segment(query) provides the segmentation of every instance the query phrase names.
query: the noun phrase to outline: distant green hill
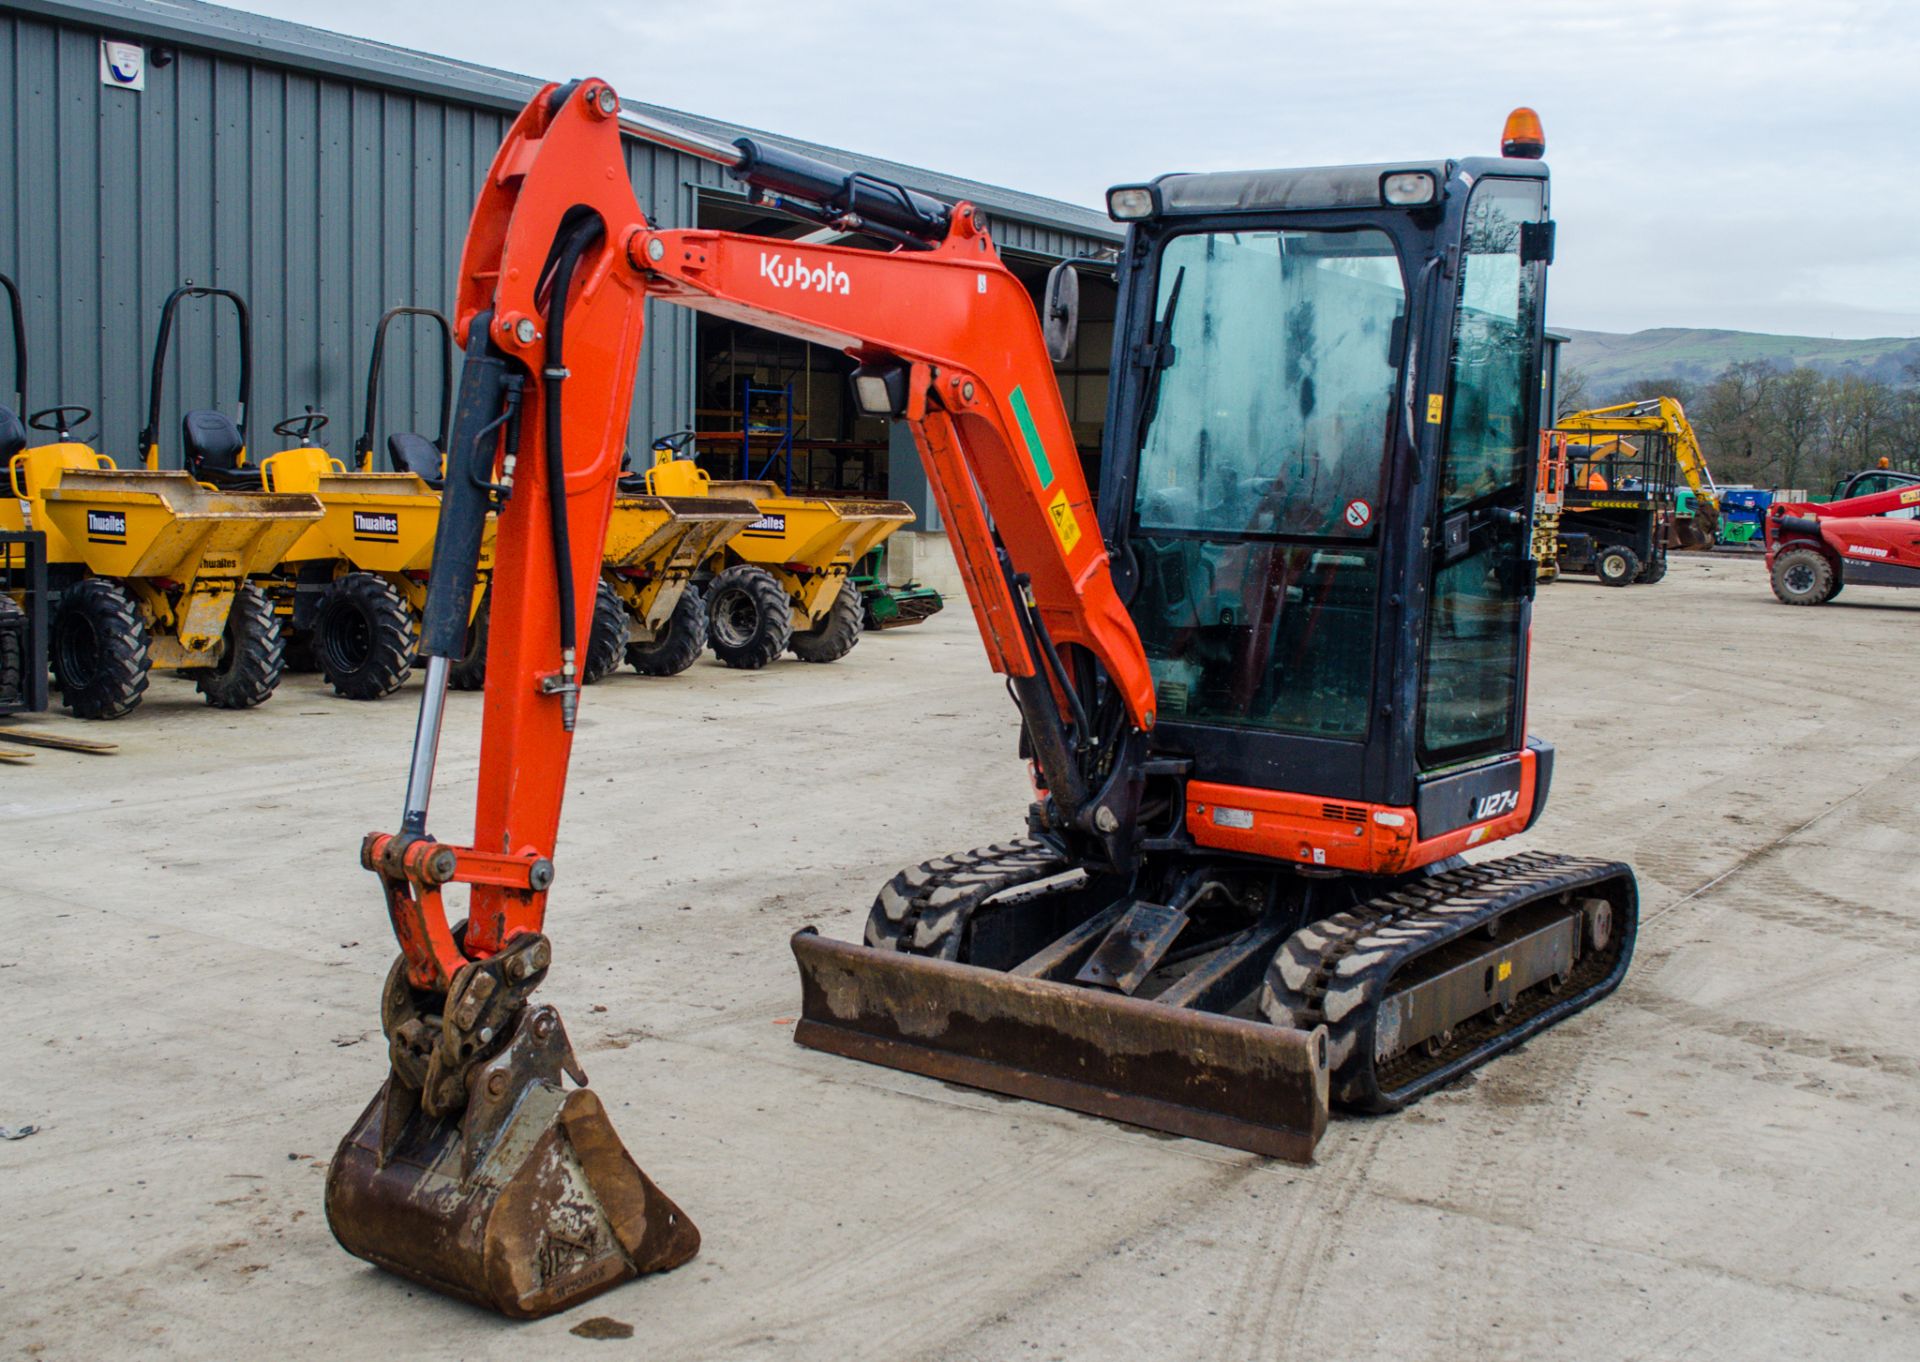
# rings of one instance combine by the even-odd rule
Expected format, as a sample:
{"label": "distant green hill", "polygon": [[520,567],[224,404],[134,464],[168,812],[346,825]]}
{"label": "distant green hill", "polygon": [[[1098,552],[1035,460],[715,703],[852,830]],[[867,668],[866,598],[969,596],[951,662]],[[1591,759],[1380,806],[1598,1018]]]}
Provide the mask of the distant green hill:
{"label": "distant green hill", "polygon": [[1920,361],[1920,338],[1889,338],[1841,340],[1708,329],[1659,328],[1627,334],[1555,328],[1571,338],[1561,361],[1584,372],[1596,395],[1644,380],[1675,376],[1705,383],[1733,363],[1763,359],[1787,369],[1802,364],[1833,375],[1854,374],[1886,382],[1906,382],[1905,366]]}

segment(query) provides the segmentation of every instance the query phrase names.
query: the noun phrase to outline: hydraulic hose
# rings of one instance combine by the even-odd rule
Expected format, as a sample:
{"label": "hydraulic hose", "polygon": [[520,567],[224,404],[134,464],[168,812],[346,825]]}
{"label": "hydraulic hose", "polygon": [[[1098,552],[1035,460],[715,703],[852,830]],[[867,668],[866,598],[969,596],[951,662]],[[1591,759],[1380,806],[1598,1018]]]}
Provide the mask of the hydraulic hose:
{"label": "hydraulic hose", "polygon": [[[553,268],[548,305],[547,362],[542,374],[547,488],[558,597],[563,689],[576,686],[577,623],[575,615],[576,597],[565,495],[565,467],[562,438],[562,386],[568,374],[564,362],[566,303],[575,270],[582,255],[602,236],[602,226],[598,218],[589,218],[580,223],[564,241]],[[571,730],[575,690],[562,689],[567,729]]]}

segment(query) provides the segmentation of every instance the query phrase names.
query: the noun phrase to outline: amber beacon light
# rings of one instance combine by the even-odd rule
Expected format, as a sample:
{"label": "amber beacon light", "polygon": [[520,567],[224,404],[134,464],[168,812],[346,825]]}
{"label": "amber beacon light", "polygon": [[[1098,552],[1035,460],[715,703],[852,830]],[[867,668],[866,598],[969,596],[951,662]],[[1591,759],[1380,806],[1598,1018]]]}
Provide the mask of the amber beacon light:
{"label": "amber beacon light", "polygon": [[1540,118],[1532,108],[1523,106],[1513,110],[1508,116],[1503,131],[1501,149],[1503,157],[1523,159],[1541,159],[1545,152],[1545,140]]}

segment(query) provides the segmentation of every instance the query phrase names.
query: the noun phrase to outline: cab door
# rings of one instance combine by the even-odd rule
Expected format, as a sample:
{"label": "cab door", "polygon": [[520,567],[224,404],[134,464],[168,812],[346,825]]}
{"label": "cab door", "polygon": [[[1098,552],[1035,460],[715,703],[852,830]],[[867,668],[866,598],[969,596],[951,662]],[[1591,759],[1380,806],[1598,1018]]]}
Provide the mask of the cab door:
{"label": "cab door", "polygon": [[1429,396],[1426,418],[1443,426],[1424,637],[1417,747],[1421,771],[1432,771],[1519,748],[1524,742],[1525,664],[1533,580],[1529,535],[1537,431],[1545,268],[1540,245],[1547,206],[1544,180],[1485,178],[1474,186],[1467,204],[1445,388],[1438,403]]}

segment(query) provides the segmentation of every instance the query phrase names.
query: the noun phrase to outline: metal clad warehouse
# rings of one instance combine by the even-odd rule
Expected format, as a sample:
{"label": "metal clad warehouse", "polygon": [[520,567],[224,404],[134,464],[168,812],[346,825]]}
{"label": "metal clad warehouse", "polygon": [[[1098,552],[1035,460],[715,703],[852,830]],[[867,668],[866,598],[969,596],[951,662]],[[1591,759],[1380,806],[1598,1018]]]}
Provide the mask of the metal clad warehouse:
{"label": "metal clad warehouse", "polygon": [[[0,16],[0,64],[10,97],[0,101],[0,187],[12,209],[0,217],[0,266],[24,291],[31,358],[29,408],[76,402],[96,411],[79,433],[126,466],[135,462],[158,318],[167,293],[186,280],[233,289],[248,298],[254,319],[251,443],[260,454],[281,446],[270,426],[311,404],[332,417],[323,443],[344,458],[357,430],[374,327],[385,308],[405,304],[447,310],[468,216],[495,146],[538,81],[188,0],[12,0]],[[805,471],[817,482],[906,496],[927,513],[913,459],[887,458],[887,432],[853,431],[829,356],[748,354],[727,354],[728,379],[785,365],[788,428],[813,432]],[[949,199],[968,198],[983,206],[1002,250],[1031,283],[1052,259],[1111,251],[1117,237],[1104,217],[1086,209],[774,136],[770,139]],[[690,312],[654,304],[629,441],[638,447],[655,432],[722,425],[702,457],[727,458],[727,402],[698,390],[698,370],[716,371],[725,337],[701,342]],[[627,162],[643,209],[662,226],[717,226],[797,237],[814,228],[749,205],[717,166],[630,139]],[[177,467],[181,406],[231,405],[238,383],[238,342],[230,318],[202,299],[182,307],[160,422],[163,463]],[[391,335],[379,431],[434,430],[439,400],[438,350],[425,327]],[[1083,441],[1093,441],[1106,391],[1097,303],[1086,347],[1099,371],[1074,401]],[[653,111],[729,140],[746,130],[696,116]],[[746,411],[732,414],[747,458],[757,437]],[[1090,376],[1070,359],[1067,378]]]}

